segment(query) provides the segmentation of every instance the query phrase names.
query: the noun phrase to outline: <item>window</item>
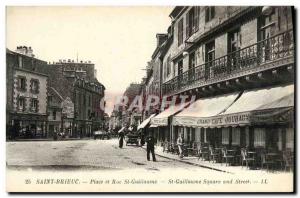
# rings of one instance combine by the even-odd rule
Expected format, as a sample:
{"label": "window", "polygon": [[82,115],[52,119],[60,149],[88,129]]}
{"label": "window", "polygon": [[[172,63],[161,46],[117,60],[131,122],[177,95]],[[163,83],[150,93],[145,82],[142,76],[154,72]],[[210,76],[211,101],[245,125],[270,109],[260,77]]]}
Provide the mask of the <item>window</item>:
{"label": "window", "polygon": [[23,61],[22,56],[18,56],[18,64],[19,68],[23,68]]}
{"label": "window", "polygon": [[18,106],[18,110],[21,111],[25,111],[25,98],[23,97],[19,97],[18,100],[18,104],[17,102]]}
{"label": "window", "polygon": [[183,17],[178,23],[178,46],[180,46],[183,42]]}
{"label": "window", "polygon": [[254,131],[254,146],[257,147],[265,147],[265,129],[263,128],[255,128]]}
{"label": "window", "polygon": [[34,93],[39,93],[39,81],[35,79],[32,79],[31,82],[31,86],[30,84],[31,90],[31,92]]}
{"label": "window", "polygon": [[215,42],[213,41],[211,42],[206,44],[206,62],[209,62],[214,60],[215,58]]}
{"label": "window", "polygon": [[33,112],[37,112],[38,110],[38,100],[36,99],[32,99],[31,102],[31,111]]}
{"label": "window", "polygon": [[178,63],[178,76],[182,74],[183,72],[183,62],[181,59]]}
{"label": "window", "polygon": [[229,128],[222,128],[222,144],[227,145],[225,144],[229,144]]}
{"label": "window", "polygon": [[200,7],[192,7],[188,13],[187,12],[186,19],[186,38],[188,38],[193,34],[198,31],[199,27],[199,11]]}
{"label": "window", "polygon": [[171,65],[170,56],[168,56],[167,61],[166,72],[167,70],[167,76],[169,76],[171,72]]}
{"label": "window", "polygon": [[53,120],[56,120],[56,111],[54,109],[53,114]]}
{"label": "window", "polygon": [[232,128],[232,145],[240,145],[240,128],[236,127],[234,128]]}
{"label": "window", "polygon": [[208,6],[210,7],[206,7],[205,10],[205,22],[208,22],[214,18],[215,14],[215,7],[213,6]]}
{"label": "window", "polygon": [[233,31],[228,34],[228,44],[229,42],[228,48],[229,46],[228,52],[230,53],[236,51],[240,49],[241,42],[241,38],[240,38],[241,36],[240,31],[241,30],[237,29]]}
{"label": "window", "polygon": [[18,86],[19,90],[24,91],[26,91],[26,78],[24,77],[19,76],[18,79]]}
{"label": "window", "polygon": [[206,79],[210,77],[211,73],[211,69],[210,69],[213,65],[213,61],[215,58],[215,41],[213,41],[211,42],[206,44],[205,49],[206,47],[205,53],[206,51],[205,56],[205,60],[206,62],[205,67],[205,77]]}
{"label": "window", "polygon": [[89,99],[88,104],[90,107],[91,105],[91,98],[90,95],[88,101]]}
{"label": "window", "polygon": [[189,78],[190,82],[192,80],[194,80],[195,72],[195,52],[193,52],[189,54]]}

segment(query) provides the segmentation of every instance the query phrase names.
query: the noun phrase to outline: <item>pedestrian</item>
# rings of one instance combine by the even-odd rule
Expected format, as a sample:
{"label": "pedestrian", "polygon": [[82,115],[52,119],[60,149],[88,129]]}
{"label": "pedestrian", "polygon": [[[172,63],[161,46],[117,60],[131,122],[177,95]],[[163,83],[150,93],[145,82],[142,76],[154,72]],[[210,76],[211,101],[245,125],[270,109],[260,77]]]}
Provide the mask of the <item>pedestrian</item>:
{"label": "pedestrian", "polygon": [[177,143],[179,151],[179,157],[182,158],[183,158],[183,136],[184,135],[180,134],[177,140]]}
{"label": "pedestrian", "polygon": [[141,146],[144,146],[145,142],[145,140],[144,133],[142,131],[140,134],[141,144]]}
{"label": "pedestrian", "polygon": [[122,132],[120,132],[119,135],[119,148],[122,148],[123,146],[124,137],[124,133]]}
{"label": "pedestrian", "polygon": [[156,161],[156,159],[154,149],[154,138],[151,133],[150,135],[149,133],[149,137],[148,135],[146,139],[147,145],[147,160],[150,161],[150,152],[152,155],[152,160],[155,161]]}

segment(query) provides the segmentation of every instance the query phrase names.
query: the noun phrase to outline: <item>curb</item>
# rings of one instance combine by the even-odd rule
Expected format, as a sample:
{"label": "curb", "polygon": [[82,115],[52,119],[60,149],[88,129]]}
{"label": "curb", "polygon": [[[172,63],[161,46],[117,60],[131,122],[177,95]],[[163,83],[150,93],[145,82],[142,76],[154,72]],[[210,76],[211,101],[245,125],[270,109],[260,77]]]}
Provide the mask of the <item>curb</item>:
{"label": "curb", "polygon": [[[187,161],[185,161],[178,159],[165,156],[158,153],[154,153],[157,155],[163,158],[164,158],[180,162],[195,166],[212,170],[226,173],[230,174],[234,174],[234,173],[227,171],[211,167],[195,163]],[[145,150],[147,149],[142,147],[140,147]]]}

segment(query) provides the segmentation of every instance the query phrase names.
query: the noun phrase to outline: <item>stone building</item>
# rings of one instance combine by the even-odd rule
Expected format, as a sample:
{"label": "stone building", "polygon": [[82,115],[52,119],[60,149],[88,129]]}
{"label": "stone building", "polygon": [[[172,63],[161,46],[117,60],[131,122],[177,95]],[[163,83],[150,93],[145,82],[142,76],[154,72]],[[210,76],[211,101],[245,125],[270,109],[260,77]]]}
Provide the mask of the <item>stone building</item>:
{"label": "stone building", "polygon": [[35,58],[30,47],[21,46],[17,48],[17,52],[14,52],[8,49],[6,51],[6,66],[7,76],[6,80],[7,94],[6,103],[7,137],[12,139],[19,138],[26,138],[47,137],[47,99],[48,75],[43,71],[47,64],[46,62]]}
{"label": "stone building", "polygon": [[157,125],[161,134],[159,141],[175,142],[181,132],[184,136],[185,143],[196,142],[207,143],[215,147],[222,146],[231,146],[249,147],[255,149],[265,149],[274,148],[280,150],[287,148],[293,150],[294,130],[294,68],[295,62],[294,51],[295,45],[294,38],[293,7],[227,6],[205,6],[201,7],[187,6],[179,6],[174,8],[170,15],[172,20],[171,29],[171,37],[165,41],[165,45],[162,62],[162,82],[161,89],[162,95],[167,97],[187,95],[197,97],[192,108],[178,108],[168,109],[163,111],[151,120],[151,125]]}
{"label": "stone building", "polygon": [[[75,62],[69,59],[68,61],[61,60],[58,62],[48,64],[48,72],[50,77],[49,84],[63,97],[62,106],[63,129],[66,134],[71,137],[78,137],[91,136],[93,131],[97,130],[103,126],[104,118],[104,103],[102,100],[104,97],[104,93],[105,87],[97,80],[95,66],[90,62]],[[103,104],[101,109],[101,101]]]}

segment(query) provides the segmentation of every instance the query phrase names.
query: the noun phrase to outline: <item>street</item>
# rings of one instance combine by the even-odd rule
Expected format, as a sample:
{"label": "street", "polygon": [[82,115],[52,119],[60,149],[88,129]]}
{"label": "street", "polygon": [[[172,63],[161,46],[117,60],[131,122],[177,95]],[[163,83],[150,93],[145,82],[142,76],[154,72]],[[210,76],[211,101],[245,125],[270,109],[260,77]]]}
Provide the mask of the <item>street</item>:
{"label": "street", "polygon": [[[179,161],[167,159],[157,156],[157,162],[147,161],[146,156],[146,152],[143,148],[134,146],[125,146],[120,150],[117,139],[105,140],[89,140],[57,141],[39,141],[7,142],[7,173],[6,177],[9,184],[6,189],[10,192],[14,190],[28,192],[33,191],[37,192],[50,191],[68,192],[73,191],[86,192],[84,191],[94,192],[141,191],[139,192],[152,191],[170,191],[171,188],[175,191],[230,191],[234,188],[237,191],[243,191],[251,189],[257,192],[262,191],[274,191],[291,190],[292,184],[287,187],[282,185],[282,181],[292,183],[293,173],[268,173],[260,171],[250,171],[242,170],[237,174],[231,174],[187,164]],[[224,183],[229,183],[232,188],[224,188]],[[72,182],[65,185],[61,185],[63,182]]]}
{"label": "street", "polygon": [[106,169],[119,170],[131,168],[142,168],[146,170],[154,170],[159,171],[160,169],[173,168],[188,169],[186,170],[195,169],[201,169],[201,168],[193,166],[176,161],[163,158],[157,156],[157,162],[147,161],[146,156],[146,151],[142,148],[130,145],[128,146],[124,145],[122,149],[118,148],[118,139],[111,139],[109,140],[87,140],[65,141],[44,141],[22,142],[7,142],[7,163],[8,167],[20,169],[30,167],[34,169],[63,169],[61,170],[70,169],[74,170],[77,169],[95,169],[99,170]]}

